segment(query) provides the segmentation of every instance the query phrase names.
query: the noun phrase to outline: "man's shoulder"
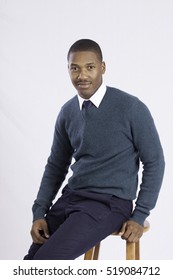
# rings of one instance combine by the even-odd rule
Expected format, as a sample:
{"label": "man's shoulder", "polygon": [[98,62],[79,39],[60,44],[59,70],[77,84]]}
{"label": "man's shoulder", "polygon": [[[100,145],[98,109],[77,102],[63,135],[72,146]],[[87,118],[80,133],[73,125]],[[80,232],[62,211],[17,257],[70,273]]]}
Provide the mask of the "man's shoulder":
{"label": "man's shoulder", "polygon": [[131,94],[117,88],[111,87],[108,86],[107,89],[106,94],[107,98],[107,103],[112,105],[109,106],[112,107],[110,106],[114,107],[114,106],[124,109],[122,108],[128,109],[132,108],[136,104],[140,102],[140,100],[135,96]]}
{"label": "man's shoulder", "polygon": [[80,106],[78,104],[78,100],[77,95],[73,96],[72,98],[65,102],[61,109],[61,111],[65,111],[63,110],[68,111],[74,110],[76,106]]}
{"label": "man's shoulder", "polygon": [[108,99],[107,97],[108,102],[106,103],[111,104],[110,107],[111,108],[112,106],[113,110],[115,106],[116,107],[120,108],[122,112],[131,113],[135,114],[136,116],[140,114],[144,114],[143,115],[150,113],[150,112],[146,104],[142,101],[136,96],[128,93],[119,89],[112,87],[107,87],[107,93]]}
{"label": "man's shoulder", "polygon": [[115,99],[117,99],[124,100],[122,99],[130,100],[135,101],[133,100],[137,100],[139,99],[135,96],[129,93],[117,88],[113,87],[107,86],[107,90],[106,93],[111,97]]}

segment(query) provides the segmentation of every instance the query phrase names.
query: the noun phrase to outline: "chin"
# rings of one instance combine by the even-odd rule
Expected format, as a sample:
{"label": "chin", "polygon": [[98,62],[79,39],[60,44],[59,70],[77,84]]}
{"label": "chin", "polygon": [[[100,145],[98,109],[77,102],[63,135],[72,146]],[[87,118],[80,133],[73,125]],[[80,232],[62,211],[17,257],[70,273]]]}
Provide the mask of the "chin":
{"label": "chin", "polygon": [[89,90],[85,89],[87,90],[79,90],[78,88],[78,93],[81,97],[85,99],[88,99],[96,92],[92,90],[93,91]]}
{"label": "chin", "polygon": [[85,99],[89,99],[94,93],[93,93],[79,92],[78,93],[81,97]]}

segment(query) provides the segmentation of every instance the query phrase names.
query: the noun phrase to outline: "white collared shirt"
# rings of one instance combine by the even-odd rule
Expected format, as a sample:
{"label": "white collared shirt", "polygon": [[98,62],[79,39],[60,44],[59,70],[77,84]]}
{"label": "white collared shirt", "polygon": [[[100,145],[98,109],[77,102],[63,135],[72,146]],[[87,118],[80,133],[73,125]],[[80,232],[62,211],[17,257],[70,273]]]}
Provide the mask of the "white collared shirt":
{"label": "white collared shirt", "polygon": [[[103,82],[96,92],[92,95],[90,99],[87,99],[88,100],[89,100],[98,108],[105,94],[106,90],[106,86]],[[82,110],[82,106],[85,99],[86,100],[85,98],[84,100],[81,96],[77,95],[78,97],[80,110]]]}

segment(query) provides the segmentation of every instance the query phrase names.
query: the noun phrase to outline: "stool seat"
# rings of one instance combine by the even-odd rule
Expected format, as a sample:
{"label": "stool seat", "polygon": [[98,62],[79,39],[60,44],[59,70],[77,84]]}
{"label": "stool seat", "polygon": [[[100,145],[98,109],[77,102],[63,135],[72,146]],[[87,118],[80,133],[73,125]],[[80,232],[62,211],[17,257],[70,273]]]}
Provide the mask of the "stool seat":
{"label": "stool seat", "polygon": [[[126,241],[126,260],[140,260],[140,239],[139,241],[134,243],[135,242],[130,242]],[[86,252],[84,256],[84,260],[98,260],[99,256],[100,246],[101,242],[99,242],[99,243]],[[149,230],[150,226],[149,222],[146,220],[144,223],[143,233],[147,232]],[[118,232],[114,232],[110,235],[119,236],[119,234]]]}

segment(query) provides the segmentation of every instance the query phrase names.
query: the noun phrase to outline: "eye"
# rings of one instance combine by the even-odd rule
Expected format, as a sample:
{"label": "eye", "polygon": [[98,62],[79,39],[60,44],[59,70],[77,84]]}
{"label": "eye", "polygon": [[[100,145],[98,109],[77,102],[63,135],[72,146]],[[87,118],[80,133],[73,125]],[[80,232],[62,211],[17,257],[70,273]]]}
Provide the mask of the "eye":
{"label": "eye", "polygon": [[94,65],[90,65],[87,67],[90,72],[92,70],[96,68],[95,67]]}
{"label": "eye", "polygon": [[78,67],[76,66],[71,66],[70,69],[70,71],[75,72],[79,71],[78,70]]}

